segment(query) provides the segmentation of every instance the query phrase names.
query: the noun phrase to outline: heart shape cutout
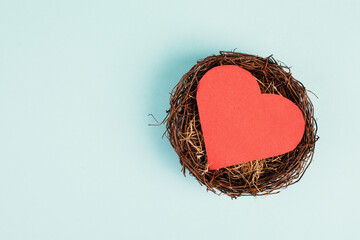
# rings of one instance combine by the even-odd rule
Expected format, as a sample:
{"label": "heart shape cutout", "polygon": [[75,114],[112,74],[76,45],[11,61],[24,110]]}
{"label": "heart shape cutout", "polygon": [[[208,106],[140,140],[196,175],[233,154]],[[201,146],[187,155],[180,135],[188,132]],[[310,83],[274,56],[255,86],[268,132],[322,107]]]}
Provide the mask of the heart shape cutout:
{"label": "heart shape cutout", "polygon": [[211,69],[202,77],[199,83],[196,96],[200,119],[201,126],[203,133],[208,162],[210,171],[246,162],[272,157],[286,153],[294,149],[300,142],[304,134],[305,128],[305,123],[302,112],[293,102],[286,98],[275,94],[261,94],[260,88],[255,77],[248,71],[240,67],[232,65],[223,65]]}

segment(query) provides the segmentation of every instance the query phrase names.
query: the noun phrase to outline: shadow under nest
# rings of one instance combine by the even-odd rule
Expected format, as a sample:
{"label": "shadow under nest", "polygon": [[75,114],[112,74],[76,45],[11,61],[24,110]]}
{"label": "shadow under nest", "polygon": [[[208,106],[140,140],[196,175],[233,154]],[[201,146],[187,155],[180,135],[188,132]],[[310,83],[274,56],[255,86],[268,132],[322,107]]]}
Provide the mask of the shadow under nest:
{"label": "shadow under nest", "polygon": [[[271,56],[264,58],[257,56],[234,52],[220,52],[220,54],[207,57],[198,61],[181,79],[172,91],[170,99],[170,108],[164,122],[166,126],[166,135],[179,157],[184,175],[186,170],[210,191],[220,194],[222,193],[234,198],[244,195],[265,195],[277,193],[282,189],[300,180],[313,158],[315,143],[318,139],[316,122],[314,116],[313,106],[308,96],[305,88],[300,82],[293,78],[289,68],[279,63]],[[289,99],[297,105],[302,112],[305,120],[305,132],[301,141],[295,149],[283,155],[249,162],[215,170],[209,171],[203,136],[200,123],[196,99],[196,93],[199,82],[203,75],[212,68],[221,65],[234,65],[239,66],[250,72],[257,79],[262,93],[278,94]]]}

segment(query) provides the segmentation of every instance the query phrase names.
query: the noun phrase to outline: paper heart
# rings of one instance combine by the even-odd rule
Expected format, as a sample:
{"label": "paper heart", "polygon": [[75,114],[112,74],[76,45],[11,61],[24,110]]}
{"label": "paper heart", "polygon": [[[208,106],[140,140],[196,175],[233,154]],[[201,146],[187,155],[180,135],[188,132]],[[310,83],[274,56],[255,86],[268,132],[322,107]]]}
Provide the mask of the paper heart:
{"label": "paper heart", "polygon": [[199,113],[201,126],[203,133],[208,162],[209,166],[209,170],[213,170],[247,162],[272,157],[286,153],[294,149],[300,142],[304,133],[305,127],[305,123],[302,112],[293,102],[286,98],[275,94],[262,94],[256,79],[251,73],[240,67],[232,65],[225,65],[213,68],[206,73],[200,80],[197,91],[197,102]]}

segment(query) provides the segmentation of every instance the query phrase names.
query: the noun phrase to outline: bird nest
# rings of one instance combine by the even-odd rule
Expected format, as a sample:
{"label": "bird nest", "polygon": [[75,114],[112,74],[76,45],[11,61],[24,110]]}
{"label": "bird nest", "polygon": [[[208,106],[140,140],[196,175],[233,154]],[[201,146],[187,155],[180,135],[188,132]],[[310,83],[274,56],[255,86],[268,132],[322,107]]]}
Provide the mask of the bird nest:
{"label": "bird nest", "polygon": [[[311,162],[313,157],[315,144],[318,138],[317,133],[317,127],[312,104],[303,85],[293,77],[288,67],[278,62],[271,56],[264,58],[257,56],[233,52],[220,52],[220,54],[207,57],[198,61],[181,79],[172,91],[170,99],[170,108],[164,122],[166,126],[166,135],[179,157],[183,174],[186,175],[186,170],[210,191],[219,194],[223,193],[233,198],[246,195],[265,195],[277,193],[282,189],[299,181]],[[240,164],[216,170],[209,170],[203,135],[200,122],[196,98],[197,88],[200,80],[206,72],[219,65],[234,65],[239,66],[247,70],[257,79],[262,93],[277,94],[287,98],[296,104],[302,112],[305,120],[305,132],[300,143],[294,150],[282,155]]]}

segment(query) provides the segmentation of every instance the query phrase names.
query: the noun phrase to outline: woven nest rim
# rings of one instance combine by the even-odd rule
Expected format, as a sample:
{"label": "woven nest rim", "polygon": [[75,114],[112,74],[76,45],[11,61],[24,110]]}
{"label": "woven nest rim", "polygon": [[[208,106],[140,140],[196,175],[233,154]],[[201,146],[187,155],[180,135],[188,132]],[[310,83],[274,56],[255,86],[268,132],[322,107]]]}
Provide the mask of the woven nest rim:
{"label": "woven nest rim", "polygon": [[[218,194],[225,194],[233,198],[241,196],[252,196],[274,194],[300,180],[312,161],[315,148],[315,143],[318,139],[317,132],[317,125],[314,115],[314,109],[311,101],[303,84],[296,80],[292,75],[289,67],[270,56],[265,58],[253,55],[230,51],[220,51],[219,55],[213,55],[199,60],[180,80],[171,93],[170,98],[170,108],[166,117],[163,122],[166,126],[165,134],[179,157],[183,173],[186,177],[186,169],[202,185],[206,186],[208,191]],[[212,68],[221,65],[236,65],[248,70],[258,81],[262,93],[278,94],[289,99],[297,105],[302,112],[305,120],[305,132],[301,141],[297,147],[288,153],[278,156],[249,162],[215,170],[209,171],[208,166],[204,141],[200,123],[196,100],[196,90],[201,77]]]}

